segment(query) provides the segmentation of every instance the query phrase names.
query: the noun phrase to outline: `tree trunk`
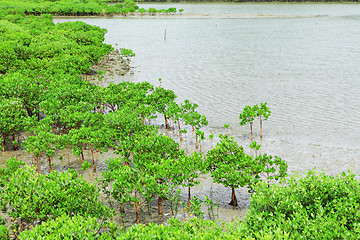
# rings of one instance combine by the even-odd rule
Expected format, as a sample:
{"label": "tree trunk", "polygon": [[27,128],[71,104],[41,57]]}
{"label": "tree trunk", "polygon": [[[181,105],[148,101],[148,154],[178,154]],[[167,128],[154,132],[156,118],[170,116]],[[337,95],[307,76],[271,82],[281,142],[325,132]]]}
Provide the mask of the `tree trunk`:
{"label": "tree trunk", "polygon": [[162,202],[162,199],[159,195],[158,200],[158,214],[161,215],[162,215],[162,204],[161,206]]}
{"label": "tree trunk", "polygon": [[138,209],[138,205],[136,201],[136,191],[135,193],[135,204],[136,218],[136,223],[139,224],[139,216]]}
{"label": "tree trunk", "polygon": [[47,156],[48,161],[49,165],[49,172],[52,172],[51,159],[51,157],[49,156]]}
{"label": "tree trunk", "polygon": [[39,170],[38,160],[39,161],[38,159],[39,158],[34,155],[34,162],[35,160],[34,164],[36,168],[38,174],[40,173]]}
{"label": "tree trunk", "polygon": [[198,143],[198,136],[196,134],[196,148],[199,148]]}
{"label": "tree trunk", "polygon": [[250,121],[251,134],[251,141],[253,141],[253,136],[252,123]]}
{"label": "tree trunk", "polygon": [[168,129],[169,129],[168,119],[167,118],[165,114],[164,113],[165,124],[165,128]]}
{"label": "tree trunk", "polygon": [[188,187],[188,206],[189,208],[191,204],[190,199],[191,201],[191,194],[190,190],[191,192],[190,187]]}
{"label": "tree trunk", "polygon": [[37,171],[39,175],[40,173],[39,162],[39,158],[37,157],[36,159],[37,163],[36,161],[37,167]]}
{"label": "tree trunk", "polygon": [[93,171],[94,172],[96,172],[95,162],[94,155],[93,147],[91,146],[90,148],[92,156]]}
{"label": "tree trunk", "polygon": [[81,151],[81,157],[84,164],[84,155],[82,149]]}
{"label": "tree trunk", "polygon": [[59,121],[58,122],[58,130],[60,137],[62,134],[61,129],[61,125]]}
{"label": "tree trunk", "polygon": [[3,135],[2,146],[2,151],[5,151],[5,134],[1,134]]}
{"label": "tree trunk", "polygon": [[70,151],[67,147],[68,157],[68,169],[70,169]]}
{"label": "tree trunk", "polygon": [[182,136],[181,131],[180,122],[178,122],[179,133],[180,141],[184,140],[182,138]]}
{"label": "tree trunk", "polygon": [[262,140],[262,119],[260,116],[260,137]]}
{"label": "tree trunk", "polygon": [[[16,139],[15,138],[15,132],[14,134],[13,132],[12,137],[13,143]],[[16,150],[17,150],[17,144],[13,144],[13,149]]]}
{"label": "tree trunk", "polygon": [[238,206],[237,199],[235,194],[235,190],[233,186],[232,188],[232,192],[231,203],[230,201],[229,205],[234,206]]}

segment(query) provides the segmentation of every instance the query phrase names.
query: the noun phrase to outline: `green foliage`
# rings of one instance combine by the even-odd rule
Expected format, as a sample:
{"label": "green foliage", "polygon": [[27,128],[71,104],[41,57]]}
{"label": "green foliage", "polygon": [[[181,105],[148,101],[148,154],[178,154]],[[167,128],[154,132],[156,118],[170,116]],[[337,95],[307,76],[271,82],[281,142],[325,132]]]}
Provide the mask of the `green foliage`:
{"label": "green foliage", "polygon": [[245,106],[242,113],[239,114],[240,123],[238,123],[242,126],[247,124],[248,123],[250,124],[251,134],[251,142],[253,139],[253,130],[252,125],[253,127],[253,121],[254,121],[256,117],[258,117],[260,121],[260,138],[262,138],[262,122],[263,120],[267,120],[271,113],[270,109],[267,106],[267,102],[260,104],[260,108],[257,104],[251,107],[249,106]]}
{"label": "green foliage", "polygon": [[79,215],[74,216],[70,217],[67,215],[62,215],[57,218],[43,223],[43,224],[37,226],[31,230],[24,231],[20,233],[18,239],[22,240],[33,239],[42,239],[46,240],[63,239],[99,239],[97,240],[106,239],[111,239],[111,234],[107,233],[101,233],[100,230],[104,228],[104,225],[95,218],[79,216]]}
{"label": "green foliage", "polygon": [[155,107],[156,111],[164,115],[165,125],[166,129],[169,129],[168,116],[167,117],[169,107],[173,104],[171,104],[177,97],[173,91],[171,90],[166,89],[160,86],[157,87],[156,86],[150,97],[152,103]]}
{"label": "green foliage", "polygon": [[0,135],[2,135],[2,139],[1,139],[3,150],[5,150],[4,148],[5,140],[6,136],[10,134],[14,134],[19,131],[23,129],[23,123],[25,116],[26,118],[26,113],[23,107],[22,101],[19,99],[12,99],[14,98],[6,99],[1,99],[1,96],[0,98]]}
{"label": "green foliage", "polygon": [[139,8],[141,9],[138,9],[138,12],[141,14],[143,14],[147,12],[147,10],[143,8]]}
{"label": "green foliage", "polygon": [[[169,137],[153,133],[148,136],[144,136],[138,139],[135,149],[133,159],[135,167],[144,171],[155,177],[158,181],[160,185],[165,184],[173,179],[174,172],[173,169],[177,160],[183,156],[183,151],[179,149],[179,145],[175,141]],[[157,193],[161,195],[161,191]]]}
{"label": "green foliage", "polygon": [[179,208],[183,205],[181,201],[181,189],[177,188],[176,185],[170,185],[168,189],[168,191],[166,195],[168,196],[167,199],[169,201],[170,205],[171,212],[174,217],[176,217],[178,212]]}
{"label": "green foliage", "polygon": [[[287,176],[287,171],[288,165],[286,161],[277,156],[273,156],[265,154],[264,154],[257,156],[255,159],[256,164],[254,166],[254,171],[257,175],[256,176],[257,179],[254,181],[255,183],[262,179],[263,179],[267,182],[268,188],[272,182],[275,182],[280,180]],[[251,185],[253,184],[252,182]]]}
{"label": "green foliage", "polygon": [[210,175],[213,179],[214,182],[223,184],[226,187],[231,187],[233,192],[232,195],[232,200],[230,204],[237,206],[237,202],[234,190],[236,188],[243,187],[247,185],[252,181],[253,177],[252,168],[254,164],[254,159],[250,156],[245,154],[243,149],[233,138],[226,135],[220,135],[221,141],[212,149],[207,153],[206,158],[205,164],[208,171],[210,171]]}
{"label": "green foliage", "polygon": [[190,205],[191,197],[191,187],[199,185],[201,183],[197,179],[199,176],[199,170],[204,171],[203,157],[200,153],[193,152],[193,154],[188,156],[181,155],[176,161],[171,161],[169,165],[168,172],[172,174],[172,179],[171,181],[177,185],[180,185],[188,188],[188,206]]}
{"label": "green foliage", "polygon": [[250,124],[251,134],[251,142],[253,139],[253,128],[252,130],[253,122],[254,120],[257,115],[256,111],[254,107],[246,106],[245,106],[242,113],[239,114],[240,123],[238,123],[242,126],[247,124],[248,123]]}
{"label": "green foliage", "polygon": [[1,222],[0,225],[0,239],[5,240],[10,240],[9,233],[8,229],[3,225],[2,224]]}
{"label": "green foliage", "polygon": [[120,50],[120,54],[125,57],[127,58],[131,57],[135,57],[135,53],[132,51],[134,50],[123,48]]}
{"label": "green foliage", "polygon": [[81,167],[82,171],[87,171],[85,170],[91,167],[91,164],[89,162],[85,161],[84,162]]}
{"label": "green foliage", "polygon": [[210,197],[206,196],[205,195],[205,199],[204,204],[206,205],[208,212],[209,218],[210,220],[214,220],[216,217],[217,216],[214,211],[216,207],[217,208],[219,207],[213,202],[212,197],[213,193],[211,190]]}
{"label": "green foliage", "polygon": [[256,177],[252,181],[249,186],[251,188],[255,185],[260,181],[265,181],[269,187],[271,183],[274,183],[286,177],[287,175],[287,171],[288,165],[286,161],[275,155],[275,156],[270,155],[266,154],[267,153],[258,155],[258,151],[260,150],[261,145],[256,143],[256,141],[253,141],[250,146],[256,153],[254,157],[254,163],[252,167],[253,175]]}
{"label": "green foliage", "polygon": [[77,178],[77,174],[72,172],[67,172],[59,173],[55,171],[46,175],[38,175],[32,167],[28,166],[23,169],[18,169],[6,184],[6,191],[1,192],[1,199],[3,203],[8,203],[11,210],[7,213],[10,217],[31,223],[35,220],[42,221],[55,218],[61,215],[66,214],[70,216],[77,215],[95,217],[101,219],[107,219],[112,216],[112,212],[98,200],[99,194],[97,188],[80,178]]}
{"label": "green foliage", "polygon": [[250,210],[246,218],[246,225],[248,233],[254,236],[261,233],[267,233],[274,236],[280,228],[282,233],[288,236],[288,239],[357,239],[359,232],[359,220],[360,188],[359,181],[355,179],[355,175],[351,173],[331,176],[313,171],[310,171],[302,176],[296,174],[291,177],[281,185],[273,185],[261,184],[256,188],[256,192],[252,196]]}
{"label": "green foliage", "polygon": [[241,125],[246,125],[248,123],[252,124],[256,116],[256,112],[254,108],[249,106],[245,106],[242,113],[239,114],[240,124]]}
{"label": "green foliage", "polygon": [[201,218],[193,218],[189,221],[183,221],[173,218],[168,221],[169,223],[168,225],[151,223],[147,226],[140,224],[134,225],[125,232],[120,234],[116,237],[117,240],[124,239],[191,239],[239,239],[242,235],[244,239],[248,239],[233,226],[223,224],[213,221],[205,220]]}
{"label": "green foliage", "polygon": [[204,217],[204,213],[201,210],[201,208],[202,200],[194,196],[193,196],[191,200],[190,199],[191,204],[188,210],[189,210],[189,212],[193,214],[197,217],[203,218]]}
{"label": "green foliage", "polygon": [[142,204],[141,199],[145,197],[146,201],[152,201],[152,193],[157,191],[157,182],[155,178],[147,173],[136,168],[133,168],[127,165],[124,166],[119,158],[115,159],[109,159],[107,162],[109,170],[102,173],[103,178],[100,180],[104,193],[107,194],[108,199],[110,200],[110,196],[122,206],[126,203],[129,203],[133,206],[135,206],[136,216],[136,220],[139,224],[139,217],[138,213],[140,205]]}
{"label": "green foliage", "polygon": [[[41,100],[41,95],[43,91],[41,83],[38,81],[34,81],[31,76],[27,75],[25,71],[22,72],[18,71],[17,72],[11,73],[6,74],[3,78],[0,78],[0,94],[5,98],[10,100],[11,99],[16,100],[12,103],[20,104],[24,107],[28,116],[32,116],[35,112],[35,110]],[[22,110],[19,109],[17,113],[18,116],[22,116]],[[6,115],[8,114],[6,111],[2,114]],[[17,68],[16,65],[11,67]],[[18,107],[14,108],[18,110]]]}
{"label": "green foliage", "polygon": [[197,130],[195,131],[196,137],[196,148],[198,148],[198,139],[203,140],[205,139],[204,134],[204,132],[200,130],[203,127],[208,125],[208,122],[205,115],[202,115],[196,111],[194,110],[199,106],[195,103],[190,103],[189,100],[185,100],[183,105],[182,103],[181,106],[181,116],[184,121],[185,121],[185,124],[192,126],[193,130]]}
{"label": "green foliage", "polygon": [[266,121],[271,114],[271,111],[270,110],[267,106],[267,102],[263,103],[261,103],[260,106],[256,105],[254,105],[254,108],[256,112],[256,115],[259,117],[263,117],[264,121],[265,119]]}
{"label": "green foliage", "polygon": [[200,182],[196,180],[199,176],[199,170],[204,170],[203,162],[203,158],[201,154],[194,152],[192,153],[194,154],[187,156],[181,156],[175,161],[172,164],[174,175],[173,181],[177,184],[181,185],[184,187],[192,187],[198,185]]}
{"label": "green foliage", "polygon": [[[120,50],[120,54],[124,57],[125,57],[127,62],[128,68],[130,71],[130,57],[135,57],[135,53],[130,49],[123,48]],[[127,13],[130,10],[126,10]]]}
{"label": "green foliage", "polygon": [[154,8],[149,8],[148,11],[151,15],[153,15],[158,11]]}
{"label": "green foliage", "polygon": [[1,193],[1,188],[5,186],[9,180],[15,173],[18,169],[24,165],[26,165],[20,160],[15,159],[17,158],[9,158],[5,163],[5,167],[1,167],[0,170],[0,191]]}

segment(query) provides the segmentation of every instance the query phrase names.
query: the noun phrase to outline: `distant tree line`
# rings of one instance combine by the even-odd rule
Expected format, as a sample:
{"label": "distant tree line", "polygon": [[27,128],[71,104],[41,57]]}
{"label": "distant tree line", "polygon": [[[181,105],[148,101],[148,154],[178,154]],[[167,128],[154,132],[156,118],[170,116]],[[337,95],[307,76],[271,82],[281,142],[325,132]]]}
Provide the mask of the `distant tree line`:
{"label": "distant tree line", "polygon": [[[321,3],[330,2],[336,2],[340,3],[344,2],[360,2],[357,0],[141,0],[138,2],[255,2],[259,3],[268,2],[274,2],[285,3],[289,2],[300,3],[308,3],[317,2]],[[109,2],[118,2],[116,1],[106,1]]]}

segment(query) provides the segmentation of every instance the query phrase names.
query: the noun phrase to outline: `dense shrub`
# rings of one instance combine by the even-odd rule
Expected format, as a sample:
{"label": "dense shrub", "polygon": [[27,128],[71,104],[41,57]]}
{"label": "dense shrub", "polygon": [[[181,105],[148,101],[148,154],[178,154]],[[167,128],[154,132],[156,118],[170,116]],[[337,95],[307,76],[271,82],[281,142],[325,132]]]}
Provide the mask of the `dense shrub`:
{"label": "dense shrub", "polygon": [[31,230],[21,232],[18,239],[22,240],[35,239],[53,240],[70,239],[87,239],[92,240],[111,239],[109,234],[105,233],[101,234],[100,231],[103,226],[103,224],[95,219],[90,217],[76,216],[70,217],[66,215],[62,215],[56,219],[48,221],[42,224],[37,226]]}
{"label": "dense shrub", "polygon": [[5,225],[6,222],[1,218],[1,215],[0,217],[0,239],[5,240],[11,239],[9,237],[9,235],[8,230],[6,226]]}
{"label": "dense shrub", "polygon": [[55,171],[46,175],[37,174],[34,168],[27,166],[23,169],[19,169],[11,176],[9,181],[5,185],[5,190],[1,192],[0,197],[3,209],[8,209],[8,215],[15,219],[19,219],[23,222],[33,223],[35,220],[42,221],[55,218],[64,214],[71,216],[76,215],[95,217],[99,219],[106,219],[112,216],[112,212],[100,202],[98,190],[96,186],[90,184],[81,178],[78,177],[75,171],[70,171],[59,173]]}
{"label": "dense shrub", "polygon": [[351,173],[335,176],[331,176],[313,171],[309,171],[305,176],[294,175],[281,185],[272,185],[269,187],[265,184],[261,185],[257,188],[257,192],[253,194],[251,201],[250,212],[246,219],[247,231],[253,235],[263,233],[268,233],[275,234],[279,229],[291,239],[357,239],[360,232],[360,186],[359,181],[355,179],[355,175]]}

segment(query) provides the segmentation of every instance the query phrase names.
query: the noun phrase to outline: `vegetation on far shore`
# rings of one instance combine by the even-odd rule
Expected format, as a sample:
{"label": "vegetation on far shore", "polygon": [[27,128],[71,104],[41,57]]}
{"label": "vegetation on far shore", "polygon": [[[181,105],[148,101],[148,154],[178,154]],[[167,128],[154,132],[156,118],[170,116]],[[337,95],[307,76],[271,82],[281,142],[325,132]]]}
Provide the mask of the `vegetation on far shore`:
{"label": "vegetation on far shore", "polygon": [[172,7],[167,9],[162,9],[148,8],[150,9],[140,8],[133,0],[127,0],[113,4],[109,4],[99,0],[60,0],[56,1],[46,0],[33,1],[17,0],[0,0],[0,17],[3,17],[9,14],[23,15],[33,15],[50,14],[56,16],[98,16],[127,15],[137,13],[141,15],[147,14],[151,15],[160,14],[174,14],[178,12],[183,12],[183,9],[177,9]]}
{"label": "vegetation on far shore", "polygon": [[[360,1],[356,0],[140,0],[137,2],[142,3],[357,3]],[[114,0],[107,0],[104,2],[111,3],[115,3],[120,2],[122,1]]]}

